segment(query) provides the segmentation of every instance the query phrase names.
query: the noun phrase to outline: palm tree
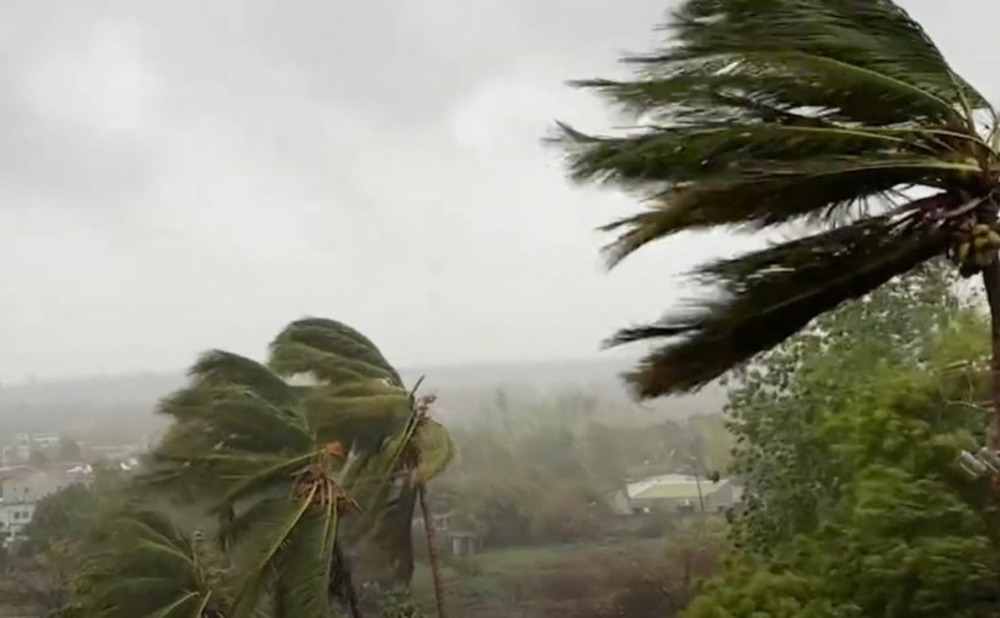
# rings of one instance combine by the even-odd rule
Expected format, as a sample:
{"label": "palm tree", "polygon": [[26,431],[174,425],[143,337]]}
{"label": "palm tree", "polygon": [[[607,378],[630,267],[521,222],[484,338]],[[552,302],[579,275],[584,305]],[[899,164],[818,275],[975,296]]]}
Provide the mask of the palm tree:
{"label": "palm tree", "polygon": [[640,398],[696,390],[804,328],[814,318],[942,255],[952,257],[964,277],[981,276],[992,318],[994,403],[991,444],[1000,441],[1000,264],[997,259],[1000,174],[1000,122],[988,100],[953,70],[932,41],[909,15],[890,0],[686,0],[665,27],[673,40],[655,53],[624,59],[638,71],[635,79],[624,81],[598,79],[576,82],[576,86],[598,92],[634,118],[634,128],[606,136],[589,135],[563,124],[555,138],[568,154],[571,177],[580,182],[612,184],[635,192],[646,202],[646,209],[604,227],[618,235],[606,250],[612,266],[651,242],[685,231],[720,229],[761,232],[792,224],[809,232],[761,250],[701,265],[693,275],[718,286],[722,294],[649,324],[620,330],[608,344],[661,341],[625,378]]}
{"label": "palm tree", "polygon": [[383,556],[388,556],[390,585],[407,587],[412,578],[414,566],[412,539],[410,528],[416,506],[420,507],[433,583],[437,615],[441,618],[445,615],[444,592],[433,517],[427,498],[427,488],[429,481],[441,474],[451,463],[455,455],[455,447],[451,435],[443,425],[431,417],[430,410],[436,398],[432,395],[417,397],[415,393],[422,379],[411,394],[411,415],[404,430],[388,441],[378,460],[372,463],[372,468],[390,473],[391,483],[360,484],[355,493],[362,505],[380,505],[364,509],[375,515],[363,519],[361,534],[370,537]]}
{"label": "palm tree", "polygon": [[434,520],[427,498],[428,482],[443,472],[454,458],[455,450],[450,433],[438,422],[430,417],[430,407],[435,400],[435,396],[426,396],[415,400],[414,413],[408,426],[397,445],[399,460],[395,467],[407,476],[407,483],[413,487],[421,512],[427,546],[438,618],[445,618],[445,609],[443,583],[439,558]]}
{"label": "palm tree", "polygon": [[[268,366],[228,352],[213,351],[203,355],[190,371],[190,385],[161,402],[160,410],[174,421],[152,458],[152,470],[144,480],[149,486],[172,488],[195,500],[208,501],[220,520],[219,537],[235,578],[233,617],[250,616],[266,605],[275,616],[326,617],[341,603],[356,617],[359,613],[345,541],[345,518],[351,515],[353,536],[394,533],[399,538],[404,522],[393,520],[397,528],[389,528],[383,513],[395,507],[388,498],[395,474],[393,446],[409,433],[416,413],[414,395],[406,390],[399,375],[367,338],[344,324],[330,320],[309,318],[292,323],[273,340]],[[397,551],[413,570],[409,519],[405,521],[406,544]]]}
{"label": "palm tree", "polygon": [[109,522],[109,535],[102,550],[90,558],[77,583],[79,615],[95,618],[133,618],[140,615],[155,618],[225,618],[228,614],[227,604],[221,592],[223,586],[220,564],[194,539],[180,531],[169,519],[153,511],[137,510],[124,513]]}

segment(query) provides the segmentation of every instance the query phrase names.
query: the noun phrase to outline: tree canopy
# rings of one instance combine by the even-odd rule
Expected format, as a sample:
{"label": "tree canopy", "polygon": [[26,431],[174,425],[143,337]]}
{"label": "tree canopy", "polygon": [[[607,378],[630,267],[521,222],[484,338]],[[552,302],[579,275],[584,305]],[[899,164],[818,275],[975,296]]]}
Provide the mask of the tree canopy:
{"label": "tree canopy", "polygon": [[[734,522],[732,532],[737,549],[729,566],[711,583],[686,614],[691,618],[884,616],[888,617],[993,616],[1000,600],[1000,530],[993,492],[988,481],[968,477],[955,463],[957,453],[980,442],[986,410],[981,403],[988,389],[982,359],[989,353],[983,320],[975,311],[955,310],[945,271],[933,268],[884,288],[864,300],[848,304],[768,354],[733,387],[731,407],[732,428],[737,437],[736,469],[746,485],[746,509]],[[902,309],[910,319],[899,320]]]}

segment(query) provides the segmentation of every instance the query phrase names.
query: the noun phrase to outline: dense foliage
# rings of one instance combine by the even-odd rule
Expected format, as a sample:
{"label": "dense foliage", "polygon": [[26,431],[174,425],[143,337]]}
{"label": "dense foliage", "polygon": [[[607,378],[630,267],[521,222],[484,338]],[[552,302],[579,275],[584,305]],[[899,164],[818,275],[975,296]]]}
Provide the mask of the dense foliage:
{"label": "dense foliage", "polygon": [[988,482],[970,478],[954,464],[959,450],[979,445],[986,412],[980,402],[987,391],[983,359],[989,352],[983,319],[971,309],[962,310],[942,270],[932,269],[893,283],[864,300],[844,307],[775,350],[747,372],[732,394],[733,428],[739,440],[735,462],[746,482],[748,509],[733,525],[740,550],[729,570],[713,583],[687,614],[695,618],[770,616],[858,616],[915,617],[995,615],[1000,602],[1000,525]]}
{"label": "dense foliage", "polygon": [[[933,265],[908,278],[894,280],[862,302],[850,303],[818,320],[811,328],[769,352],[732,381],[728,411],[730,428],[738,440],[732,469],[745,481],[746,499],[751,507],[743,526],[754,534],[745,540],[761,550],[787,540],[799,532],[813,530],[829,505],[838,499],[840,482],[851,475],[836,467],[838,460],[824,422],[829,418],[854,416],[857,394],[896,389],[896,383],[879,384],[877,378],[898,379],[891,372],[906,368],[927,368],[930,339],[945,331],[952,342],[958,341],[954,319],[961,304],[952,289],[953,279],[942,265]],[[980,321],[964,319],[962,338],[984,336],[969,353],[980,353],[987,340]],[[958,410],[967,419],[966,409]]]}

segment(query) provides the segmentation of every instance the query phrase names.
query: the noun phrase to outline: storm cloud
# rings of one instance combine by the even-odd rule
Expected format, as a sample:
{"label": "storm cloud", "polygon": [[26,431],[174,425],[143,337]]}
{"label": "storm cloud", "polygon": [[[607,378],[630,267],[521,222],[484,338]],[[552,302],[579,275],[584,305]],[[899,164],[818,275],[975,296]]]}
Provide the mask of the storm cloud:
{"label": "storm cloud", "polygon": [[[0,279],[0,380],[180,368],[206,347],[222,347],[258,356],[272,334],[289,320],[310,313],[342,319],[366,331],[401,365],[592,356],[612,329],[655,316],[688,293],[675,276],[706,257],[732,252],[749,241],[721,236],[684,237],[636,257],[609,275],[600,262],[598,225],[636,207],[627,197],[569,186],[557,155],[539,142],[556,117],[596,130],[614,121],[595,98],[565,87],[566,79],[622,73],[615,61],[623,51],[647,51],[660,37],[653,30],[671,4],[662,0],[530,2],[526,0],[370,0],[363,2],[292,0],[94,0],[86,2],[35,1],[0,3]],[[993,61],[980,51],[1000,13],[1000,5],[974,0],[956,2],[976,11],[959,11],[932,0],[905,1],[962,71],[989,94],[1000,86]]]}

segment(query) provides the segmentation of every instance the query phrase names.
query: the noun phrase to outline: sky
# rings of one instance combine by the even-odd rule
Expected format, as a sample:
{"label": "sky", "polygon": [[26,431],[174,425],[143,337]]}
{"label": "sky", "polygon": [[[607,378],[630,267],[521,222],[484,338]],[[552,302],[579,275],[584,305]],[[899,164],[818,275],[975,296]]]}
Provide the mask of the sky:
{"label": "sky", "polygon": [[[410,366],[593,357],[613,329],[651,319],[695,293],[681,275],[700,261],[752,246],[751,240],[718,234],[681,236],[642,252],[609,274],[598,251],[610,239],[595,228],[638,207],[627,196],[569,185],[558,152],[540,143],[557,118],[597,132],[614,125],[615,117],[594,96],[567,88],[566,79],[624,75],[616,60],[624,52],[648,52],[661,38],[652,30],[672,4],[669,0],[474,0],[172,0],[36,0],[0,3],[0,300],[0,382],[181,369],[207,348],[222,348],[257,357],[284,323],[309,314],[340,319],[370,335],[395,364]],[[1000,97],[1000,73],[981,45],[1000,18],[1000,3],[986,0],[903,0],[960,70],[992,98]]]}

